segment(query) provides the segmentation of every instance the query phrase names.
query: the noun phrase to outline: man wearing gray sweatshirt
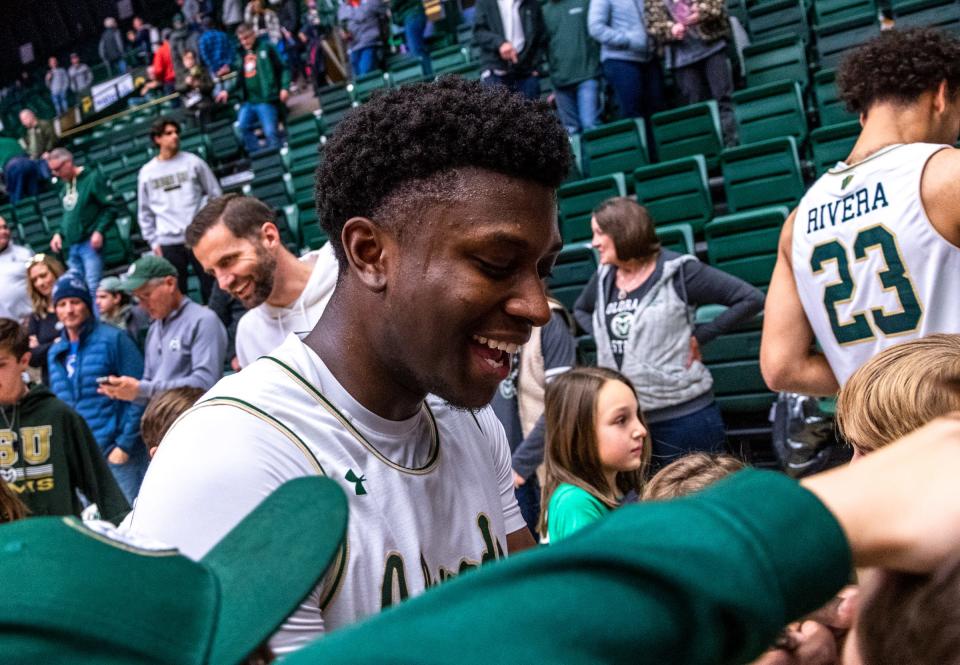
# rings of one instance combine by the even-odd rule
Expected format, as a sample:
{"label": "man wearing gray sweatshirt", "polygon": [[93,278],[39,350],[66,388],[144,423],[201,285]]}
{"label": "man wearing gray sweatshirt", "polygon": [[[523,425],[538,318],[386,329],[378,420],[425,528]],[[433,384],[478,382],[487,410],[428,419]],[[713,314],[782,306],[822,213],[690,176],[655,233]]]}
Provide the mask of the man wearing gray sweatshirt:
{"label": "man wearing gray sweatshirt", "polygon": [[192,264],[200,282],[203,301],[208,302],[213,282],[184,243],[184,232],[196,213],[212,198],[222,194],[219,182],[206,162],[192,153],[180,151],[180,125],[170,118],[160,118],[151,125],[150,136],[160,152],[141,168],[138,179],[138,221],[141,232],[155,255],[165,257],[178,271],[178,283],[181,293],[187,293],[188,265]]}
{"label": "man wearing gray sweatshirt", "polygon": [[52,56],[48,59],[49,69],[45,76],[45,83],[50,92],[52,102],[58,116],[66,112],[68,107],[67,94],[69,83],[69,79],[66,70],[59,66],[58,59]]}
{"label": "man wearing gray sweatshirt", "polygon": [[144,369],[142,378],[127,376],[111,376],[100,385],[99,392],[112,398],[144,404],[157,394],[174,388],[191,387],[208,390],[222,377],[227,343],[226,330],[217,315],[211,310],[194,302],[182,294],[177,286],[176,271],[173,265],[163,258],[147,254],[133,263],[121,282],[123,290],[134,295],[153,320],[148,332],[144,348]]}

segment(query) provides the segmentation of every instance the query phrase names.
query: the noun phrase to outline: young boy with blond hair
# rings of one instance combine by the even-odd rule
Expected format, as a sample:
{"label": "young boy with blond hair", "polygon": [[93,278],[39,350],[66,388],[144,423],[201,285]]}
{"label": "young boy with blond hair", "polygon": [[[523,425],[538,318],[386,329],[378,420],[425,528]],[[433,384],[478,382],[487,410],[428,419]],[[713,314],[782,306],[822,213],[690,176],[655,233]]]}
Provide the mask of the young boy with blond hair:
{"label": "young boy with blond hair", "polygon": [[937,417],[960,409],[960,334],[934,334],[885,349],[859,368],[844,385],[837,400],[836,421],[842,437],[853,446],[855,459],[878,449],[916,429]]}

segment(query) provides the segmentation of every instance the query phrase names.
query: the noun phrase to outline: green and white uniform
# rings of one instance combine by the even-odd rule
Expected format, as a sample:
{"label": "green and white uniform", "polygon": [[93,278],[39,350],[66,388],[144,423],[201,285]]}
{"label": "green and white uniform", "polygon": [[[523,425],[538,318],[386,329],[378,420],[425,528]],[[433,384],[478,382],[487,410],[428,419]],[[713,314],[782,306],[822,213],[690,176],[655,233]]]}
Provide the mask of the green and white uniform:
{"label": "green and white uniform", "polygon": [[898,343],[938,332],[960,332],[960,318],[955,303],[960,294],[960,250],[940,235],[929,222],[920,197],[920,181],[927,162],[933,154],[950,146],[918,143],[888,146],[852,167],[842,162],[822,176],[804,196],[797,209],[793,230],[792,264],[798,292],[808,319],[839,383],[843,385],[852,373],[879,351]]}
{"label": "green and white uniform", "polygon": [[292,334],[270,357],[261,358],[237,374],[224,378],[171,428],[150,467],[128,529],[175,546],[189,557],[199,558],[271,492],[291,478],[321,473],[339,482],[349,498],[350,510],[346,549],[328,575],[273,638],[271,645],[279,655],[298,648],[324,632],[342,627],[481,564],[504,556],[507,534],[525,528],[514,494],[510,452],[500,424],[489,407],[475,414],[454,408],[431,396],[418,414],[404,421],[386,420],[364,408],[343,388],[312,350]]}

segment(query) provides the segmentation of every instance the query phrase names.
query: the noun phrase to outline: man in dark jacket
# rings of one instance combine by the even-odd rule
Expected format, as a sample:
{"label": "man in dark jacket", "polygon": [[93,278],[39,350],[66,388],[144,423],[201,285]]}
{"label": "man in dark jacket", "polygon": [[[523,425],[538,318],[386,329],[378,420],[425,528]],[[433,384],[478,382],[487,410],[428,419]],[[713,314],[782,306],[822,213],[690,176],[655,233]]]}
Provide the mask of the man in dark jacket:
{"label": "man in dark jacket", "polygon": [[557,108],[561,120],[569,134],[576,134],[593,128],[597,124],[600,112],[599,99],[601,66],[599,44],[590,37],[587,26],[588,0],[551,0],[543,5],[544,20],[549,38],[548,60],[551,79],[554,85]]}
{"label": "man in dark jacket", "polygon": [[0,323],[0,478],[24,503],[33,515],[80,515],[83,508],[78,491],[90,502],[96,504],[101,516],[117,524],[129,510],[129,505],[109,470],[90,429],[79,415],[40,384],[27,385],[21,377],[31,359],[27,334],[15,320],[1,318]]}
{"label": "man in dark jacket", "polygon": [[124,50],[123,40],[117,26],[117,20],[112,17],[107,17],[104,21],[104,31],[101,35],[98,47],[99,54],[107,69],[108,75],[112,76],[126,73],[126,63],[123,58]]}
{"label": "man in dark jacket", "polygon": [[148,461],[147,452],[139,435],[139,423],[144,408],[138,404],[112,399],[97,392],[103,378],[112,375],[126,375],[140,378],[143,373],[143,357],[127,333],[113,326],[98,322],[92,315],[92,298],[83,280],[69,271],[57,281],[53,294],[55,310],[64,328],[62,337],[53,344],[48,353],[50,384],[53,393],[84,418],[92,431],[98,445],[127,500],[132,503],[138,493]]}
{"label": "man in dark jacket", "polygon": [[[280,141],[277,128],[279,111],[286,103],[289,96],[290,74],[281,57],[266,36],[258,36],[251,24],[243,23],[235,31],[241,44],[238,50],[236,89],[244,101],[238,113],[237,124],[241,131],[245,148],[248,154],[259,150],[279,147]],[[258,121],[266,140],[266,145],[262,147],[253,130]],[[227,101],[227,90],[217,94],[216,101],[222,103]]]}
{"label": "man in dark jacket", "polygon": [[543,17],[538,0],[478,0],[475,7],[474,43],[480,50],[480,59],[483,67],[482,80],[489,84],[503,84],[533,100],[539,97],[538,70],[545,54],[547,39]]}

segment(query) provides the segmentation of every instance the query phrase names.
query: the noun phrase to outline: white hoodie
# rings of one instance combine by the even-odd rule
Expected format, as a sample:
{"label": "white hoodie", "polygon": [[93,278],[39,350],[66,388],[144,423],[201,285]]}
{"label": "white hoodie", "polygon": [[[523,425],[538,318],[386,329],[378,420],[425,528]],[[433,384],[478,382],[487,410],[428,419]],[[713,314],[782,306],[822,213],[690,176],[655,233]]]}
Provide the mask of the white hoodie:
{"label": "white hoodie", "polygon": [[237,357],[241,368],[249,365],[259,357],[269,353],[282,344],[291,331],[302,336],[311,330],[317,322],[332,294],[336,284],[339,267],[331,246],[328,242],[318,250],[304,255],[300,260],[313,266],[313,271],[303,291],[298,298],[287,307],[277,307],[264,303],[246,312],[238,322],[235,345]]}

